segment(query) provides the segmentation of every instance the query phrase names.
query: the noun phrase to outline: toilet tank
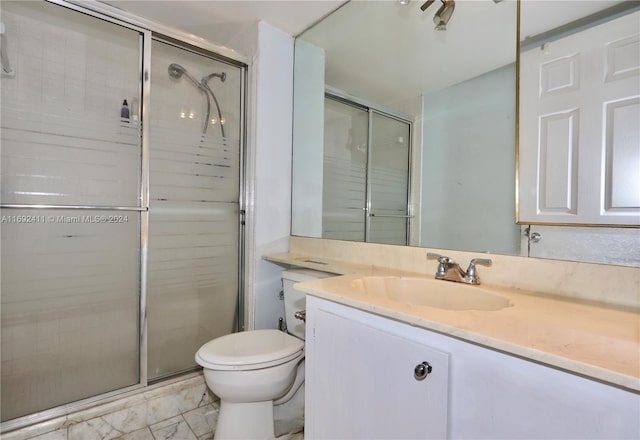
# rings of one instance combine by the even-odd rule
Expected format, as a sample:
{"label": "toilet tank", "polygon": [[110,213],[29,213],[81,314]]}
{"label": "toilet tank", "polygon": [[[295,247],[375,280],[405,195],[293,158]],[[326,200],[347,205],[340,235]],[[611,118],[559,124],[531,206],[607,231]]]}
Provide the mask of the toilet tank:
{"label": "toilet tank", "polygon": [[307,269],[291,269],[283,271],[282,275],[284,298],[285,316],[285,320],[287,327],[287,332],[301,339],[305,339],[305,325],[304,321],[294,318],[294,314],[299,311],[306,309],[306,294],[292,287],[297,283],[335,276],[334,274]]}

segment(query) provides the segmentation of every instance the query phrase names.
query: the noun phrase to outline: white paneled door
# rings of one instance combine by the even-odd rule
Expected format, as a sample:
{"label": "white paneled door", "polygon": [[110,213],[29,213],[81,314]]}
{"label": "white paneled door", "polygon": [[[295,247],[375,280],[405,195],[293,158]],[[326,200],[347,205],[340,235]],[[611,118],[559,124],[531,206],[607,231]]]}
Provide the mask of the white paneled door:
{"label": "white paneled door", "polygon": [[519,221],[525,223],[544,223],[640,226],[640,11],[628,15],[541,45],[522,52],[520,60],[519,212]]}

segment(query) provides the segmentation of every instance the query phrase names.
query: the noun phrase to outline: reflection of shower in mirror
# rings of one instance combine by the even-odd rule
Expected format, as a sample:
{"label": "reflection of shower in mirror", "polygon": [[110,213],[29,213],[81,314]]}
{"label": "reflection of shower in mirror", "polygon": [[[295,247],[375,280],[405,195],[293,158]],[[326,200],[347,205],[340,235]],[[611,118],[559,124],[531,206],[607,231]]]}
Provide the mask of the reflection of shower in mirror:
{"label": "reflection of shower in mirror", "polygon": [[11,66],[7,51],[7,40],[5,34],[5,28],[4,23],[0,23],[0,53],[1,69],[2,76],[13,77],[15,73]]}

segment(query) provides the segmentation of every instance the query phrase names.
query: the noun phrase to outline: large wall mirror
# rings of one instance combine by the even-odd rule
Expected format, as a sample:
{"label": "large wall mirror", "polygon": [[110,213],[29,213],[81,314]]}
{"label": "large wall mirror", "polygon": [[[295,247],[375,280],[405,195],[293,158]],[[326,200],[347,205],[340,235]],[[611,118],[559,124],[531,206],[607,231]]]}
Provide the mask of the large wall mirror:
{"label": "large wall mirror", "polygon": [[[517,193],[518,60],[525,50],[543,52],[559,45],[552,41],[593,29],[613,20],[634,21],[617,50],[619,70],[632,82],[640,83],[638,55],[640,24],[637,1],[591,1],[444,0],[414,1],[350,1],[297,38],[295,52],[292,235],[365,241],[437,248],[636,266],[640,266],[640,229],[631,227],[634,217],[621,227],[563,226],[566,222],[540,222],[518,218],[522,194]],[[631,122],[638,105],[617,106],[632,139],[619,149],[627,154],[626,165],[640,167],[640,152],[633,156],[638,127]],[[640,169],[628,174],[627,185],[640,185]],[[563,71],[551,69],[547,79],[561,82]],[[559,152],[551,169],[568,167]],[[635,202],[633,189],[624,201],[632,206]],[[374,178],[385,175],[382,184]]]}

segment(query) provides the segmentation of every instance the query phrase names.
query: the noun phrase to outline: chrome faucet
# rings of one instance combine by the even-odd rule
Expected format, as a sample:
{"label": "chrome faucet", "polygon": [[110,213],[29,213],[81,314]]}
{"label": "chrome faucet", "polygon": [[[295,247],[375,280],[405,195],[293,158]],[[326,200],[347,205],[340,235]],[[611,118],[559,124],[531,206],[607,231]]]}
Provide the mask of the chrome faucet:
{"label": "chrome faucet", "polygon": [[444,280],[476,285],[480,284],[480,279],[477,273],[476,265],[479,264],[487,266],[491,266],[493,260],[489,259],[474,258],[470,262],[467,271],[464,271],[452,258],[438,254],[428,252],[427,255],[427,259],[437,258],[439,264],[436,272],[435,279]]}

